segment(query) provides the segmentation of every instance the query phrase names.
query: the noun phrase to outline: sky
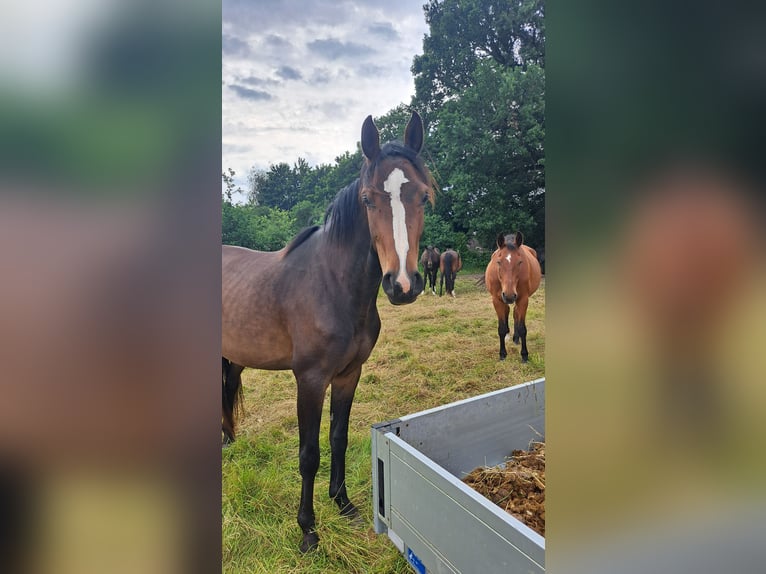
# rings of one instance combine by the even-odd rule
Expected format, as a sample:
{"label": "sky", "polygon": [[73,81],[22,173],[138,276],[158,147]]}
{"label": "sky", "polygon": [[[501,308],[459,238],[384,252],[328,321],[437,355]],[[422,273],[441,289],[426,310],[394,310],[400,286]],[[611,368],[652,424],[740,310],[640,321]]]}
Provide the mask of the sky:
{"label": "sky", "polygon": [[410,70],[414,56],[421,53],[423,37],[428,31],[421,0],[356,0],[222,0],[222,167],[235,169],[235,182],[244,188],[250,168],[265,169],[281,161],[293,165],[300,156],[312,166],[331,163],[345,151],[355,151],[366,115],[381,116],[401,103],[409,104],[415,86]]}

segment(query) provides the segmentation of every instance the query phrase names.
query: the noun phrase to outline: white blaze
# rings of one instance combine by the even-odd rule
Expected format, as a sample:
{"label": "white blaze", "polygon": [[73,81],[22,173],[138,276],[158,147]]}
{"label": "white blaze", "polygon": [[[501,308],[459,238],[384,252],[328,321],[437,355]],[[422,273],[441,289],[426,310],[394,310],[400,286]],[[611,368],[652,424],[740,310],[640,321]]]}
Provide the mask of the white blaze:
{"label": "white blaze", "polygon": [[506,259],[510,264],[511,260],[511,255],[509,255],[511,254],[507,255]]}
{"label": "white blaze", "polygon": [[400,283],[404,292],[408,292],[410,287],[409,280],[406,273],[406,257],[409,249],[405,210],[404,205],[401,199],[401,186],[408,181],[401,169],[395,168],[389,174],[384,183],[384,190],[390,194],[391,201],[393,228],[393,234],[395,247],[399,260],[399,274],[396,280]]}

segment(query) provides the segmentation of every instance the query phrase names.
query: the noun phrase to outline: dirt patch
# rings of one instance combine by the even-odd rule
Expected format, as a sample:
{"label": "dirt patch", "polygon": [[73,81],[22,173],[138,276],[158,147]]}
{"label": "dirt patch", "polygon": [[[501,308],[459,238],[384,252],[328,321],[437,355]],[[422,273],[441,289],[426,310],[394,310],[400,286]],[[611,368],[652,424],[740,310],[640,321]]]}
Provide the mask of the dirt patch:
{"label": "dirt patch", "polygon": [[529,451],[514,450],[506,463],[496,467],[478,467],[462,479],[465,483],[543,536],[545,535],[545,442],[533,442]]}

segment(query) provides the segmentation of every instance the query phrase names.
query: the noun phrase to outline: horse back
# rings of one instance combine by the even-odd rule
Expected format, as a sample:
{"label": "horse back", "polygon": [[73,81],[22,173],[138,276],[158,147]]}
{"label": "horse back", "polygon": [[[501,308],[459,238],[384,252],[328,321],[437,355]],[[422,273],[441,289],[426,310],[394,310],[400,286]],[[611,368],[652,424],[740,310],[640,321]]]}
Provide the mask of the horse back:
{"label": "horse back", "polygon": [[[363,313],[353,304],[345,284],[330,276],[333,271],[318,257],[311,237],[299,249],[290,251],[264,252],[225,246],[223,253],[222,309],[223,357],[243,366],[271,370],[297,369],[304,364],[315,364],[318,357],[332,356],[335,367],[366,360],[374,347],[380,328],[380,321],[374,297]],[[316,293],[317,285],[323,285],[321,297]]]}
{"label": "horse back", "polygon": [[522,253],[527,263],[529,271],[529,279],[528,283],[529,289],[528,295],[533,295],[539,287],[541,283],[541,276],[542,278],[541,268],[536,251],[532,248],[526,245],[521,246]]}
{"label": "horse back", "polygon": [[280,293],[279,262],[282,256],[281,252],[262,252],[234,246],[223,246],[222,253],[222,355],[231,361],[242,366],[269,369],[289,369],[292,353],[292,341],[284,318],[283,301]]}

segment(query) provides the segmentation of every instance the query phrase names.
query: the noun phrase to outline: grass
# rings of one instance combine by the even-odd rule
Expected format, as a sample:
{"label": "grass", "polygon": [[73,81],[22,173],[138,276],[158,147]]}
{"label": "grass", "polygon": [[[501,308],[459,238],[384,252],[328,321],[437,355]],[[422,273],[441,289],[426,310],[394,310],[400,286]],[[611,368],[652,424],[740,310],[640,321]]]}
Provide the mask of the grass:
{"label": "grass", "polygon": [[315,507],[320,544],[318,551],[303,555],[298,551],[301,535],[296,519],[300,491],[295,383],[291,372],[244,371],[244,413],[238,427],[238,441],[223,451],[222,484],[223,571],[227,573],[410,573],[408,564],[385,535],[378,536],[372,531],[370,433],[372,424],[541,377],[545,373],[544,284],[531,300],[527,317],[529,363],[521,364],[517,347],[509,344],[507,361],[499,362],[496,316],[484,287],[475,285],[478,276],[460,272],[456,284],[457,299],[422,294],[412,305],[393,307],[382,294],[377,301],[383,327],[377,344],[362,373],[351,415],[347,461],[347,489],[362,515],[362,525],[353,523],[338,515],[337,508],[328,496],[330,455],[329,440],[329,401],[325,401],[320,439],[321,461],[315,488]]}

